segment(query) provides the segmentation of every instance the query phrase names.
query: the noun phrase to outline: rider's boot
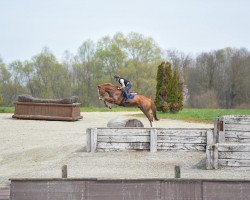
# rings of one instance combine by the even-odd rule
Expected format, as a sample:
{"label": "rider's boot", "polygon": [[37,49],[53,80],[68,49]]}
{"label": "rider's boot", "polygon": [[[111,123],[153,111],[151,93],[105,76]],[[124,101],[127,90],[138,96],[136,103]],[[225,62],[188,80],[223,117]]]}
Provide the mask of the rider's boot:
{"label": "rider's boot", "polygon": [[124,105],[125,101],[126,103],[127,98],[125,97],[124,97],[121,102],[121,103],[119,104]]}

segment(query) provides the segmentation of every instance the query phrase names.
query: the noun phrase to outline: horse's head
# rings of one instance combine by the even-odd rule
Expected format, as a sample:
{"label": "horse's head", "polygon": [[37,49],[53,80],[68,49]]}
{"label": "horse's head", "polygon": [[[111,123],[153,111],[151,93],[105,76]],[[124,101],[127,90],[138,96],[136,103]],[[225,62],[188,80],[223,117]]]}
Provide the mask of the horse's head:
{"label": "horse's head", "polygon": [[104,88],[103,89],[102,85],[98,85],[98,87],[99,99],[100,97],[104,97],[104,96],[106,92]]}
{"label": "horse's head", "polygon": [[98,85],[98,88],[99,98],[102,97],[104,97],[105,93],[108,93],[110,96],[116,89],[117,91],[117,87],[114,85],[110,83],[106,83]]}

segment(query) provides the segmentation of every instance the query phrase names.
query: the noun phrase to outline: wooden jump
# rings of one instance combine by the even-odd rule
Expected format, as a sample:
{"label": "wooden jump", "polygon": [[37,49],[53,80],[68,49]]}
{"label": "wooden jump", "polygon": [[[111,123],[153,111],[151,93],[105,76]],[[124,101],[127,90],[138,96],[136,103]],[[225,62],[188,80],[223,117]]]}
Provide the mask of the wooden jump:
{"label": "wooden jump", "polygon": [[129,151],[144,150],[152,152],[161,151],[168,151],[172,150],[177,151],[205,151],[207,142],[207,136],[209,141],[213,134],[212,129],[179,129],[171,128],[173,129],[159,128],[88,128],[87,131],[87,152],[108,151]]}
{"label": "wooden jump", "polygon": [[49,120],[68,121],[75,121],[81,119],[82,117],[80,114],[80,103],[67,104],[49,103],[43,103],[23,102],[15,102],[15,112],[13,116],[12,115],[13,118],[22,119],[26,119],[45,120]]}
{"label": "wooden jump", "polygon": [[227,116],[223,116],[216,119],[215,122],[214,134],[213,134],[211,139],[212,143],[208,144],[206,149],[207,161],[207,169],[213,169],[233,167],[250,167],[250,116],[233,116],[229,115]]}

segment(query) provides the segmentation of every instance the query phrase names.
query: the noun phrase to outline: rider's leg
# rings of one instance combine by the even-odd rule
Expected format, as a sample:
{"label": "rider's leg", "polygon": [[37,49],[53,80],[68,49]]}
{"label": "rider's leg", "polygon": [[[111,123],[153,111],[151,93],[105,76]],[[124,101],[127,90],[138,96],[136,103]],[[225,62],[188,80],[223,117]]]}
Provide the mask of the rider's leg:
{"label": "rider's leg", "polygon": [[131,84],[130,83],[128,84],[127,85],[124,90],[124,96],[127,100],[128,99],[128,95],[129,91],[131,88]]}

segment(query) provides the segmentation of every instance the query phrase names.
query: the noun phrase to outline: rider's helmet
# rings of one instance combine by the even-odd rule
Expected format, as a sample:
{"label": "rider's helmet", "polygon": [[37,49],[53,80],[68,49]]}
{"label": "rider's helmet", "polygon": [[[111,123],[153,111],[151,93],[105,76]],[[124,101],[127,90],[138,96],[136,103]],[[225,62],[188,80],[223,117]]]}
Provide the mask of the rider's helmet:
{"label": "rider's helmet", "polygon": [[115,80],[116,79],[119,79],[120,77],[120,76],[116,74],[117,75],[114,75]]}

